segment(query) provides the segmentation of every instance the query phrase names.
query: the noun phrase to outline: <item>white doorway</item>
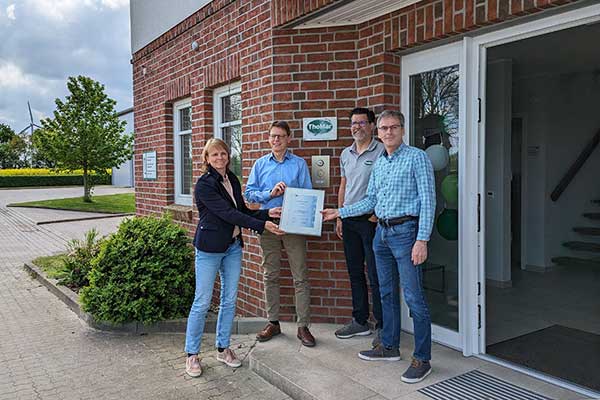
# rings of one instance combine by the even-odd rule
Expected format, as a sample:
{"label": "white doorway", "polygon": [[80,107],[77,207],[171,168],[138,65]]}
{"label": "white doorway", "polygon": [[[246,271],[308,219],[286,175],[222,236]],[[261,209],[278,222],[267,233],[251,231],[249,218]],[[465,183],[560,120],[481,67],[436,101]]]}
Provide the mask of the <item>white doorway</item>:
{"label": "white doorway", "polygon": [[[590,110],[580,113],[585,108],[575,103],[599,95],[593,69],[599,69],[594,46],[589,45],[587,53],[581,51],[571,57],[567,55],[587,32],[589,44],[597,37],[600,18],[600,5],[593,5],[516,26],[470,39],[467,60],[470,67],[467,108],[480,118],[468,118],[467,135],[478,144],[470,157],[478,159],[478,192],[481,196],[481,228],[478,242],[478,279],[471,281],[471,286],[481,282],[481,329],[464,332],[472,338],[472,354],[495,354],[493,361],[503,363],[532,375],[589,395],[593,393],[581,387],[586,384],[535,366],[502,356],[499,350],[488,351],[490,344],[494,346],[551,328],[561,336],[557,326],[598,336],[598,294],[594,272],[581,266],[561,266],[561,262],[579,259],[567,253],[582,245],[582,239],[571,228],[585,222],[585,210],[573,205],[585,206],[598,196],[597,184],[586,183],[585,173],[593,177],[594,172],[583,170],[559,202],[549,196],[558,181],[586,144],[579,132],[584,129],[591,138],[598,128],[598,114]],[[597,171],[599,154],[587,164]],[[554,45],[552,51],[542,51],[543,46],[551,46],[558,39],[561,47]],[[566,217],[574,219],[572,226],[565,223]],[[519,149],[513,145],[518,141],[523,143]],[[548,353],[556,354],[555,349],[548,349]],[[475,177],[469,173],[465,179]],[[547,113],[540,117],[540,110]],[[586,356],[585,350],[578,350]]]}
{"label": "white doorway", "polygon": [[[463,42],[409,55],[402,57],[402,110],[405,116],[405,142],[426,151],[433,161],[436,184],[436,215],[429,245],[428,259],[423,266],[423,283],[432,319],[432,340],[457,349],[463,349],[461,333],[463,328],[461,316],[465,312],[461,292],[463,275],[461,269],[461,247],[464,243],[462,216],[464,191],[461,184],[464,171],[465,148],[464,131],[464,91]],[[402,325],[405,330],[412,332],[413,325],[408,308],[403,300],[402,309]]]}

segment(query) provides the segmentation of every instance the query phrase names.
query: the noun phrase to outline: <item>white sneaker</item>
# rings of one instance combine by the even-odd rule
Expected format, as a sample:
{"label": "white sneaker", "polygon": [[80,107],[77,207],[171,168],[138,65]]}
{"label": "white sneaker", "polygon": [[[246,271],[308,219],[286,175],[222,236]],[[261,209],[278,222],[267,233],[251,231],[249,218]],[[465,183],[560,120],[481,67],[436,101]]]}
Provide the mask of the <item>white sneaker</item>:
{"label": "white sneaker", "polygon": [[200,364],[200,360],[198,356],[199,355],[192,355],[186,358],[186,373],[191,377],[199,377],[202,373],[202,369]]}
{"label": "white sneaker", "polygon": [[227,348],[222,352],[218,352],[216,357],[218,361],[222,362],[227,365],[233,368],[237,368],[241,366],[242,364],[240,360],[237,357],[233,350]]}

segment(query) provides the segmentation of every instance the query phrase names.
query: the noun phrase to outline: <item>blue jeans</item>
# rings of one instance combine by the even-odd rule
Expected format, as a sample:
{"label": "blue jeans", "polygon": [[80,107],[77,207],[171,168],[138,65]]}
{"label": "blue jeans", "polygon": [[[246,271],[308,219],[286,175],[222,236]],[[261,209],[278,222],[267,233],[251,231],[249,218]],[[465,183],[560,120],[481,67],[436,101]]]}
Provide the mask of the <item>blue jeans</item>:
{"label": "blue jeans", "polygon": [[357,322],[362,325],[366,324],[369,317],[369,300],[368,295],[367,280],[365,276],[365,263],[366,261],[368,279],[370,284],[373,309],[373,314],[376,320],[376,328],[381,328],[383,325],[383,319],[375,259],[373,251],[373,240],[375,233],[376,224],[369,221],[365,216],[345,218],[342,222],[343,242],[347,268],[348,270],[352,294],[352,304],[353,308],[352,315]]}
{"label": "blue jeans", "polygon": [[230,342],[230,336],[236,308],[238,285],[241,269],[242,248],[238,239],[223,253],[208,253],[196,249],[195,264],[195,274],[196,278],[195,297],[189,315],[187,324],[185,350],[189,354],[199,354],[201,341],[204,330],[206,314],[211,303],[213,290],[217,272],[219,272],[221,284],[220,295],[220,301],[217,325],[216,347],[227,348]]}
{"label": "blue jeans", "polygon": [[399,275],[400,283],[404,297],[413,319],[415,348],[413,357],[422,361],[429,361],[431,357],[431,320],[429,310],[424,295],[422,284],[422,267],[414,265],[411,260],[412,248],[416,240],[418,226],[416,221],[410,221],[387,228],[378,225],[373,245],[376,261],[382,303],[384,324],[382,331],[382,343],[388,347],[398,348],[400,341],[401,315],[401,308],[399,300],[394,294],[395,286],[394,275]]}

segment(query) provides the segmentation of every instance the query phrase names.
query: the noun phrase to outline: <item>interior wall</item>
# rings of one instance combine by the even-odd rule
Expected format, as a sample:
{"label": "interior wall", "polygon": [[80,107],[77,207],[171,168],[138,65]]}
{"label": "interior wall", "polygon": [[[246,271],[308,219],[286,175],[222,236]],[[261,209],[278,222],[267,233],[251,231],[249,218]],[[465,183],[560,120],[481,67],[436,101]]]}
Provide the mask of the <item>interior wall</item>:
{"label": "interior wall", "polygon": [[600,103],[600,70],[562,74],[516,77],[513,86],[513,112],[525,115],[527,119],[526,136],[526,162],[524,166],[528,184],[522,191],[526,197],[527,211],[525,242],[528,250],[526,264],[549,268],[552,264],[551,258],[561,255],[577,255],[561,245],[564,241],[586,239],[571,230],[576,226],[593,226],[582,214],[594,210],[590,200],[600,197],[600,187],[598,173],[600,169],[600,147],[595,150],[556,203],[550,199],[551,192],[591,138],[600,128],[600,115],[597,108]]}
{"label": "interior wall", "polygon": [[488,63],[487,68],[486,133],[486,189],[485,194],[486,212],[486,280],[490,284],[502,287],[511,286],[510,253],[510,191],[511,169],[511,140],[512,60],[501,59]]}

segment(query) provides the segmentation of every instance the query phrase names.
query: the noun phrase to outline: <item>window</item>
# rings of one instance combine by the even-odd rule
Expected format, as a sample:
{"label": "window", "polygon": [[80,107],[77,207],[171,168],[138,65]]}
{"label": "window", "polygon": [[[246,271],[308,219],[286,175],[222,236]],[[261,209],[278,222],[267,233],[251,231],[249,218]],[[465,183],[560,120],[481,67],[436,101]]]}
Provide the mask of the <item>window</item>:
{"label": "window", "polygon": [[174,104],[174,142],[175,164],[175,203],[183,205],[192,205],[192,200],[193,179],[192,172],[192,137],[191,100],[188,99]]}
{"label": "window", "polygon": [[215,120],[214,124],[215,130],[214,134],[216,138],[222,139],[231,147],[231,156],[230,167],[231,171],[235,173],[239,180],[242,181],[242,126],[241,121],[242,117],[241,100],[241,88],[240,83],[236,83],[219,88],[214,91],[214,97],[213,101],[214,107],[214,116]]}

